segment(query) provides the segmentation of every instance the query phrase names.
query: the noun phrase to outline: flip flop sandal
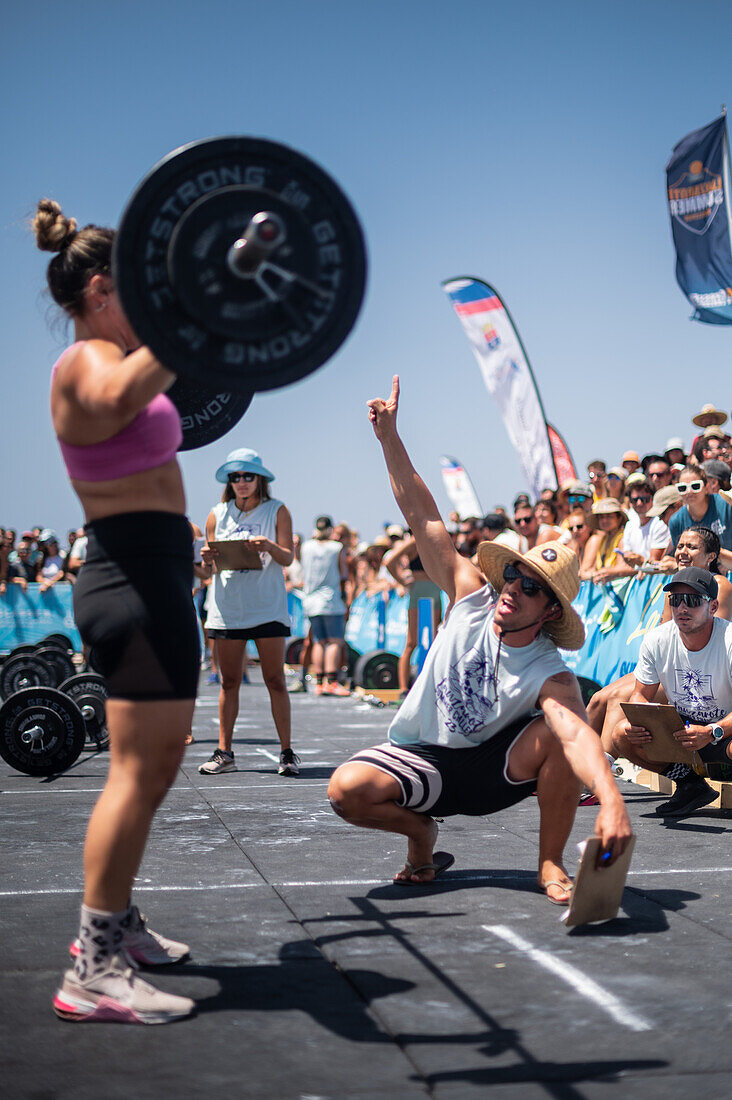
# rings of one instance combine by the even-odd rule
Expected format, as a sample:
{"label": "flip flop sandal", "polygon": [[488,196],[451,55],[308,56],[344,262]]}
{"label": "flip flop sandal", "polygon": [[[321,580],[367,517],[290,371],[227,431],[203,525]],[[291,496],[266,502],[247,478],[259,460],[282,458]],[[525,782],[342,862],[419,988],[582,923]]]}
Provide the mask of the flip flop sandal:
{"label": "flip flop sandal", "polygon": [[454,864],[456,858],[452,854],[445,852],[435,852],[433,855],[433,862],[415,868],[407,859],[405,865],[406,869],[413,875],[430,870],[434,871],[434,879],[422,882],[415,882],[409,879],[404,879],[394,878],[394,883],[398,885],[405,885],[413,887],[420,886],[429,886],[436,880],[438,876]]}
{"label": "flip flop sandal", "polygon": [[[565,906],[569,905],[569,900],[572,888],[572,884],[567,885],[561,882],[551,880],[540,885],[539,889],[543,892],[547,899],[551,904]],[[556,886],[564,892],[566,896],[562,900],[550,897],[547,891],[549,886]]]}

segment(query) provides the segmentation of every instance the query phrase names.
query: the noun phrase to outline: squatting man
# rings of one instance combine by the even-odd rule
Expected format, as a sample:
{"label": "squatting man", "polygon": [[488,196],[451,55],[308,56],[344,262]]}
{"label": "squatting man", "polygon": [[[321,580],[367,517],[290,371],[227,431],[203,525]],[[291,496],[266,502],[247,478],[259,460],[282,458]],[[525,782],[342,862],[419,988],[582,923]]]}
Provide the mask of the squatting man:
{"label": "squatting man", "polygon": [[582,784],[597,795],[601,805],[594,828],[611,863],[624,851],[632,832],[627,812],[595,732],[589,727],[576,679],[565,667],[556,647],[580,648],[585,628],[570,603],[580,587],[575,553],[554,541],[522,554],[494,542],[482,543],[478,552],[480,569],[456,552],[430,493],[416,472],[397,431],[399,380],[395,375],[390,398],[369,401],[369,416],[384,455],[395,499],[413,533],[424,569],[449,597],[448,615],[428,654],[423,670],[389,728],[389,742],[359,753],[335,771],[327,793],[335,811],[350,824],[400,834],[407,838],[407,862],[394,881],[411,884],[429,883],[455,861],[449,853],[434,851],[438,830],[435,819],[457,814],[480,816],[508,807],[537,792],[540,815],[538,884],[552,903],[565,905],[572,885],[563,863],[563,850],[570,834]]}
{"label": "squatting man", "polygon": [[[716,616],[718,588],[715,576],[702,568],[691,566],[678,571],[663,590],[668,592],[672,620],[648,632],[641,645],[631,702],[653,702],[660,685],[684,723],[674,734],[675,739],[705,762],[729,762],[732,733],[732,624]],[[682,817],[716,800],[717,792],[687,764],[649,760],[644,749],[653,738],[647,729],[623,719],[614,729],[612,750],[642,767],[664,775],[677,783],[672,798],[655,808],[661,816]]]}

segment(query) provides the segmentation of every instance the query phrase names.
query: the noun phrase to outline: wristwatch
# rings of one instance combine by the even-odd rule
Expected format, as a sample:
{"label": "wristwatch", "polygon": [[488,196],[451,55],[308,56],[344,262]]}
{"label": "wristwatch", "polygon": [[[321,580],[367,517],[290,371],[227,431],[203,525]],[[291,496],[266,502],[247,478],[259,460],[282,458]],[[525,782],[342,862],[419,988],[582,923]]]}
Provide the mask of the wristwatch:
{"label": "wristwatch", "polygon": [[719,742],[726,736],[724,729],[719,725],[711,725],[710,730],[713,745]]}

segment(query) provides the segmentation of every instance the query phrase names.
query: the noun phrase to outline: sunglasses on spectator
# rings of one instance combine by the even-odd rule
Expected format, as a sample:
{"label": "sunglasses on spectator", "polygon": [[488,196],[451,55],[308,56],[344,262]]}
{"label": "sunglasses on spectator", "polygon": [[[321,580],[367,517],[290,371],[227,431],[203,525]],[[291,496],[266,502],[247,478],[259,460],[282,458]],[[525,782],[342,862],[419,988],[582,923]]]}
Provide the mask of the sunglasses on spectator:
{"label": "sunglasses on spectator", "polygon": [[533,516],[523,517],[515,519],[516,523],[521,525],[530,523],[536,518],[532,515]]}
{"label": "sunglasses on spectator", "polygon": [[586,525],[584,524],[579,524],[574,526],[569,526],[568,529],[571,533],[576,533],[576,532],[584,530]]}
{"label": "sunglasses on spectator", "polygon": [[650,502],[653,496],[646,494],[630,497],[630,504],[643,503]]}
{"label": "sunglasses on spectator", "polygon": [[590,498],[583,495],[579,495],[569,494],[568,497],[568,502],[571,504],[581,504]]}
{"label": "sunglasses on spectator", "polygon": [[256,474],[248,472],[241,473],[233,473],[228,475],[228,479],[229,483],[236,483],[240,481],[251,482],[255,480],[257,476]]}
{"label": "sunglasses on spectator", "polygon": [[670,474],[670,470],[665,470],[653,472],[649,472],[647,476],[652,479],[668,476]]}
{"label": "sunglasses on spectator", "polygon": [[704,482],[700,480],[696,480],[688,483],[677,483],[676,487],[679,493],[683,494],[689,491],[697,492],[701,491],[704,486]]}
{"label": "sunglasses on spectator", "polygon": [[537,581],[520,573],[515,564],[509,562],[504,566],[503,575],[503,579],[505,583],[511,583],[520,580],[522,591],[528,596],[533,597],[541,592],[553,600],[555,600],[554,593]]}
{"label": "sunglasses on spectator", "polygon": [[669,602],[670,606],[676,608],[683,604],[690,608],[698,608],[702,602],[709,602],[711,597],[693,593],[672,593],[669,593]]}

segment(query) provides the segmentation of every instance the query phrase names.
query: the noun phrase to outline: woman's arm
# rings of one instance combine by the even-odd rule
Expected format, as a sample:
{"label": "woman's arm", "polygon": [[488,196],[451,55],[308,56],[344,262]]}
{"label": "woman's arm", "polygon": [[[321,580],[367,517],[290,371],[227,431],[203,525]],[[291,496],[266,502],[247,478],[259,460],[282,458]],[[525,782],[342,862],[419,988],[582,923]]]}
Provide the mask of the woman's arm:
{"label": "woman's arm", "polygon": [[404,564],[404,558],[413,554],[417,545],[413,536],[409,536],[399,541],[392,549],[385,554],[382,563],[391,575],[399,585],[407,585],[411,579],[411,572]]}
{"label": "woman's arm", "polygon": [[600,547],[603,536],[600,532],[595,532],[589,538],[586,544],[582,555],[580,567],[580,580],[590,580],[595,569],[595,563],[598,551]]}
{"label": "woman's arm", "polygon": [[294,555],[293,550],[292,521],[289,510],[282,504],[277,512],[276,529],[276,542],[263,537],[255,537],[248,540],[249,544],[257,551],[269,553],[273,560],[283,567],[291,564]]}
{"label": "woman's arm", "polygon": [[63,439],[79,436],[80,428],[89,430],[88,420],[92,421],[95,437],[104,438],[107,431],[114,434],[128,424],[155,397],[169,388],[175,380],[175,375],[162,366],[147,347],[142,347],[126,356],[116,344],[102,340],[87,340],[67,361],[63,361],[56,374],[52,389],[51,407],[56,432]]}

